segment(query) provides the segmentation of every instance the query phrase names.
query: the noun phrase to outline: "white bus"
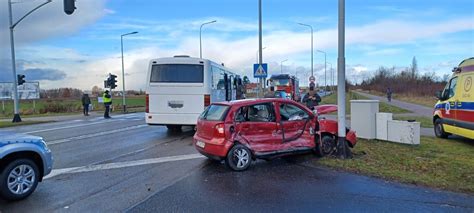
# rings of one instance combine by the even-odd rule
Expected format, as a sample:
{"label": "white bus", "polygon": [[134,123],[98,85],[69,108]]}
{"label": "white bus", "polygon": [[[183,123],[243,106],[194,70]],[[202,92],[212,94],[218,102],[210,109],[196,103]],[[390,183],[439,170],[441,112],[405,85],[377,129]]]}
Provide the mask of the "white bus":
{"label": "white bus", "polygon": [[241,77],[233,73],[224,66],[206,59],[194,58],[187,56],[177,56],[170,58],[162,58],[151,60],[148,71],[147,77],[146,100],[146,123],[150,125],[165,125],[169,129],[174,131],[179,129],[184,125],[195,125],[199,116],[207,106],[214,102],[235,100],[243,98],[243,85]]}

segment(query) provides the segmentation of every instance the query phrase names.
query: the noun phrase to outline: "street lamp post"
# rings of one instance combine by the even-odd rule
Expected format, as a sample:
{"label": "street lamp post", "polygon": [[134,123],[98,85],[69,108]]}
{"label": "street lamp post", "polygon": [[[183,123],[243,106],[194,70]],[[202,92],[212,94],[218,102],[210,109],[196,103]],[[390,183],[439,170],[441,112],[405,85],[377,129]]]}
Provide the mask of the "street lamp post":
{"label": "street lamp post", "polygon": [[137,34],[138,32],[134,31],[136,32],[132,32],[124,34],[121,35],[121,52],[122,70],[122,96],[123,112],[125,113],[127,112],[126,105],[125,88],[125,81],[124,64],[123,47],[123,37],[128,35]]}
{"label": "street lamp post", "polygon": [[283,74],[282,69],[283,71],[283,62],[288,61],[288,59],[284,59],[286,60],[281,61],[280,65],[281,63],[281,74]]}
{"label": "street lamp post", "polygon": [[48,0],[45,2],[39,5],[27,13],[23,16],[15,23],[13,23],[12,12],[12,4],[11,0],[8,0],[9,19],[10,41],[11,45],[12,67],[13,79],[14,111],[14,116],[12,122],[16,123],[17,122],[21,122],[21,118],[19,112],[19,107],[20,103],[19,102],[18,89],[17,87],[18,85],[16,69],[15,51],[14,44],[14,28],[24,19],[29,15],[41,7],[51,2],[53,0]]}
{"label": "street lamp post", "polygon": [[320,50],[316,50],[319,52],[324,54],[325,60],[325,76],[324,74],[325,79],[324,77],[325,83],[325,87],[327,87],[326,74],[326,63],[327,65],[326,58],[326,52]]}
{"label": "street lamp post", "polygon": [[338,112],[337,111],[338,120],[338,132],[337,149],[337,153],[339,157],[344,159],[350,157],[350,151],[347,146],[346,139],[346,119],[345,102],[346,98],[345,87],[345,49],[345,0],[339,0],[338,7],[338,67],[337,65],[338,73],[337,99],[338,107],[337,106]]}
{"label": "street lamp post", "polygon": [[[259,54],[258,61],[259,67],[261,67],[263,62],[263,57],[262,32],[262,0],[259,0],[258,3],[258,13],[259,25],[258,23],[259,29]],[[265,84],[264,83],[264,78],[259,78],[259,94],[256,96],[259,97],[260,95],[261,94],[263,98],[263,89]]]}
{"label": "street lamp post", "polygon": [[[258,64],[259,63],[258,60],[259,55],[258,55],[260,50],[257,50],[256,53],[256,63]],[[262,50],[266,49],[268,47],[263,47]]]}
{"label": "street lamp post", "polygon": [[204,25],[211,24],[216,22],[218,21],[214,20],[212,21],[206,22],[202,24],[201,23],[200,30],[200,57],[202,60],[202,28]]}
{"label": "street lamp post", "polygon": [[328,62],[326,62],[326,64],[330,64],[330,79],[331,89],[333,85],[334,87],[333,76],[332,63]]}
{"label": "street lamp post", "polygon": [[311,25],[300,23],[297,24],[308,27],[311,29],[311,77],[315,76],[314,75],[313,68],[313,29]]}

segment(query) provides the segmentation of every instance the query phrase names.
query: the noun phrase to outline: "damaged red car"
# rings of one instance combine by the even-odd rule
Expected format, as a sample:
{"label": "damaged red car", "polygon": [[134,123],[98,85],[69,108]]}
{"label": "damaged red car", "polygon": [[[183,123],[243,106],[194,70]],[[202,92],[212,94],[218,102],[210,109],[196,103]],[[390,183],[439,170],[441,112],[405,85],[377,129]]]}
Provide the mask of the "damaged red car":
{"label": "damaged red car", "polygon": [[[286,155],[311,152],[321,156],[329,154],[335,149],[337,128],[337,121],[318,119],[318,113],[314,113],[301,104],[291,100],[273,99],[254,99],[217,103],[211,105],[199,116],[193,142],[198,151],[209,158],[220,161],[224,160],[227,166],[236,171],[246,170],[251,164],[254,159],[269,159]],[[349,147],[354,147],[356,143],[356,137],[355,132],[348,130],[345,138]],[[338,108],[334,105],[326,106],[322,105],[315,109],[321,113],[328,113]]]}

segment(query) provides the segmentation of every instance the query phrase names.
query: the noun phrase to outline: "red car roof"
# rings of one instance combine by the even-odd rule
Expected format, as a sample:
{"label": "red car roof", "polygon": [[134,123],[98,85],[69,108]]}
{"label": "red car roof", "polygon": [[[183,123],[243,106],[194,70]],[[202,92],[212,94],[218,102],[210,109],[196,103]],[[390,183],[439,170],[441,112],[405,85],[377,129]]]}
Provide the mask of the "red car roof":
{"label": "red car roof", "polygon": [[217,102],[212,104],[214,104],[232,106],[243,106],[261,103],[274,102],[286,103],[290,103],[298,105],[311,112],[307,107],[302,104],[292,100],[287,99],[275,98],[259,98],[255,99],[246,99],[238,100],[223,102]]}

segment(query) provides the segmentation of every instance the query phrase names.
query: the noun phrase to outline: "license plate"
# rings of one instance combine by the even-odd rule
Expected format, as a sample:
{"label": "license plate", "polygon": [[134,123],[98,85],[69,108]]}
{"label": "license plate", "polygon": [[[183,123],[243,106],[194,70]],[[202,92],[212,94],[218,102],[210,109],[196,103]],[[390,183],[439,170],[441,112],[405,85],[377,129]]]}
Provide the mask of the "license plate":
{"label": "license plate", "polygon": [[205,147],[205,143],[201,141],[197,141],[196,144],[196,146],[203,148]]}

